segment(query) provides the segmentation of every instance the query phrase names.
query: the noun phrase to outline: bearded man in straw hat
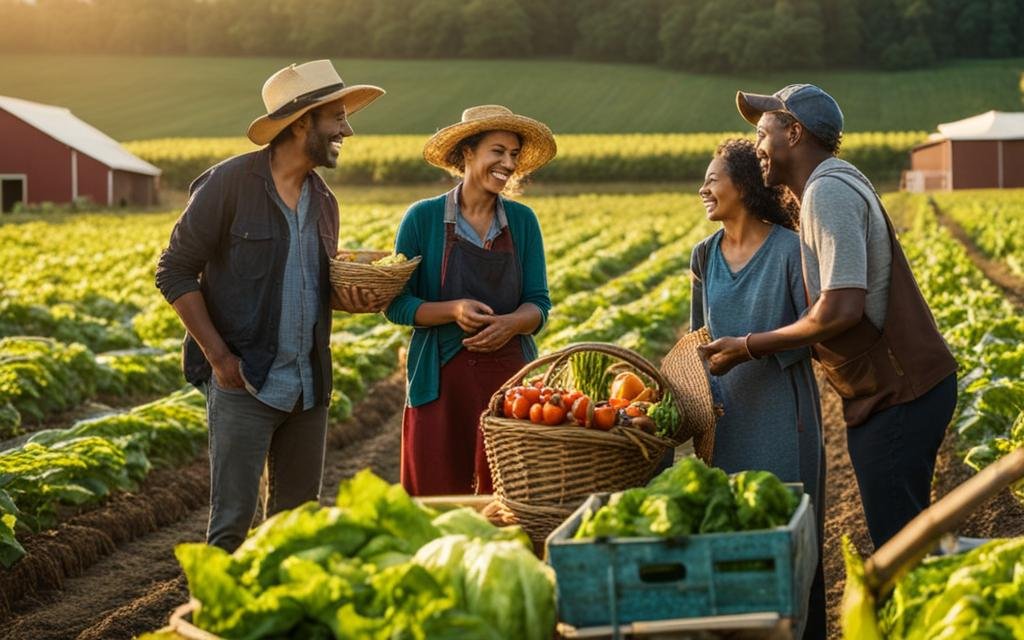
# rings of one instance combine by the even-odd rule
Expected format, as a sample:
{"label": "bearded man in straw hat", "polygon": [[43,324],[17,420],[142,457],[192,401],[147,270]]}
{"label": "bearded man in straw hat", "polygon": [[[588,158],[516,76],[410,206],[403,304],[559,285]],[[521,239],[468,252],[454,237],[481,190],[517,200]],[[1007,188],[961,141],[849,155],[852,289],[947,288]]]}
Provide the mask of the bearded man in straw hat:
{"label": "bearded man in straw hat", "polygon": [[206,391],[211,469],[211,510],[206,542],[231,551],[243,542],[256,512],[261,474],[266,464],[268,479],[266,516],[319,497],[328,411],[332,380],[329,344],[332,300],[327,261],[337,253],[339,217],[336,197],[313,168],[336,166],[342,141],[354,133],[346,118],[385,93],[381,88],[367,85],[346,86],[328,59],[283,68],[265,82],[262,93],[267,113],[250,124],[247,137],[264,148],[223,161],[203,173],[190,185],[190,198],[160,258],[156,274],[156,284],[188,329],[183,346],[185,379]]}

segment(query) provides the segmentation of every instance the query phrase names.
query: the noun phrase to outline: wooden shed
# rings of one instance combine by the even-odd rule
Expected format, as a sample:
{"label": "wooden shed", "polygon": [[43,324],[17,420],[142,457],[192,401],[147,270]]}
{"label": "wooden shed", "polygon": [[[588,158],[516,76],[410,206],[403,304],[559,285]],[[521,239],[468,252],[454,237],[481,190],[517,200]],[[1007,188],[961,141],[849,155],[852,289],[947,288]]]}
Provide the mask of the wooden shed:
{"label": "wooden shed", "polygon": [[109,206],[152,205],[157,203],[160,170],[130,153],[110,137],[76,117],[67,109],[0,95],[0,210],[7,213],[18,203],[35,204],[44,202],[67,203],[84,196],[96,203]]}
{"label": "wooden shed", "polygon": [[907,191],[922,191],[991,188],[1024,188],[1024,112],[1006,112],[990,111],[963,120],[938,125],[938,133],[932,134],[927,141],[911,150],[911,169],[903,173],[902,186]]}

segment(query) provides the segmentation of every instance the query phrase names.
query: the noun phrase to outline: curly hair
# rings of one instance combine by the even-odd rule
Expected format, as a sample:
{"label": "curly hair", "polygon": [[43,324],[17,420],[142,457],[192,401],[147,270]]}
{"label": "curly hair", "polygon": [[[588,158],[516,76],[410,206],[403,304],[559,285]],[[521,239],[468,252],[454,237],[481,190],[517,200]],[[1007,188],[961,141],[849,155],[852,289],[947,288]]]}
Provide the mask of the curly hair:
{"label": "curly hair", "polygon": [[[836,133],[834,137],[823,138],[813,133],[805,128],[805,132],[820,146],[826,151],[834,156],[838,156],[842,142],[842,132]],[[785,111],[774,111],[770,112],[779,122],[783,127],[787,127],[792,124],[799,121],[790,113]]]}
{"label": "curly hair", "polygon": [[[463,138],[450,149],[444,158],[449,168],[449,172],[458,177],[464,177],[465,169],[465,161],[464,150],[468,149],[475,150],[486,136],[496,130],[486,130]],[[518,195],[521,191],[521,186],[525,176],[514,173],[507,182],[503,192],[507,195]],[[521,146],[524,140],[520,134],[513,132]]]}
{"label": "curly hair", "polygon": [[799,204],[788,188],[782,185],[771,187],[765,186],[754,143],[746,139],[729,139],[720,144],[715,153],[715,157],[720,157],[724,162],[727,174],[739,191],[741,201],[750,213],[767,222],[780,225],[792,230],[798,229],[799,211]]}

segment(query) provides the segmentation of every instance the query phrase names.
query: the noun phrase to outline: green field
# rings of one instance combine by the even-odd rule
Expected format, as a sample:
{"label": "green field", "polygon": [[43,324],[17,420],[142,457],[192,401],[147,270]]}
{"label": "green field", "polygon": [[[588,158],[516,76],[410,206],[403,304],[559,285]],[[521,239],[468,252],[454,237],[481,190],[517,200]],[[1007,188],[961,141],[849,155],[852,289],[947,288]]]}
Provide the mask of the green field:
{"label": "green field", "polygon": [[[989,110],[1021,111],[1024,59],[964,62],[933,69],[897,73],[808,71],[751,75],[697,75],[635,65],[595,64],[563,61],[337,60],[336,65],[348,83],[375,83],[388,90],[388,95],[352,120],[358,133],[425,133],[452,122],[465,106],[497,102],[547,122],[558,133],[665,132],[735,131],[745,126],[732,105],[736,89],[770,92],[790,82],[813,82],[826,88],[837,98],[846,113],[848,131],[932,131],[937,124]],[[267,75],[298,58],[225,58],[4,55],[0,57],[0,94],[65,106],[82,118],[119,140],[185,136],[236,136],[243,133],[249,121],[261,113],[260,88]]]}

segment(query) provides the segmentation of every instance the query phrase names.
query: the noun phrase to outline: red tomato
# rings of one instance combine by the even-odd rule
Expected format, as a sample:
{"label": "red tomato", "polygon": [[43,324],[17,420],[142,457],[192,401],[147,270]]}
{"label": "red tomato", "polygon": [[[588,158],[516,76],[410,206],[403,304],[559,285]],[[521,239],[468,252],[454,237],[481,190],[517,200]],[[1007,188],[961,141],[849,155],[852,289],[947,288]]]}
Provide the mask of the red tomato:
{"label": "red tomato", "polygon": [[578,424],[586,426],[587,422],[588,409],[590,402],[589,396],[582,395],[576,399],[571,407],[572,416]]}
{"label": "red tomato", "polygon": [[565,421],[566,413],[565,409],[560,404],[546,403],[543,407],[543,415],[542,415],[544,424],[552,426],[560,424]]}
{"label": "red tomato", "polygon": [[609,430],[615,425],[617,410],[610,406],[602,406],[594,409],[593,418],[593,427],[605,431]]}
{"label": "red tomato", "polygon": [[503,410],[503,416],[507,418],[513,418],[513,407],[514,403],[512,397],[507,397],[504,399]]}
{"label": "red tomato", "polygon": [[541,389],[536,387],[523,387],[520,394],[532,403],[539,402],[541,394]]}
{"label": "red tomato", "polygon": [[519,419],[526,419],[529,415],[531,404],[532,404],[528,399],[521,395],[517,395],[513,400],[512,413],[512,417]]}
{"label": "red tomato", "polygon": [[610,406],[616,409],[621,409],[625,408],[630,405],[631,401],[623,398],[611,398],[608,402]]}
{"label": "red tomato", "polygon": [[529,408],[529,417],[530,421],[537,424],[541,424],[545,422],[544,417],[544,404],[536,403]]}

